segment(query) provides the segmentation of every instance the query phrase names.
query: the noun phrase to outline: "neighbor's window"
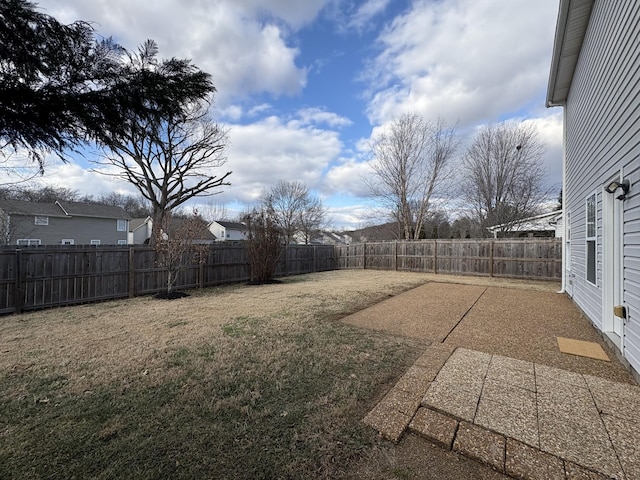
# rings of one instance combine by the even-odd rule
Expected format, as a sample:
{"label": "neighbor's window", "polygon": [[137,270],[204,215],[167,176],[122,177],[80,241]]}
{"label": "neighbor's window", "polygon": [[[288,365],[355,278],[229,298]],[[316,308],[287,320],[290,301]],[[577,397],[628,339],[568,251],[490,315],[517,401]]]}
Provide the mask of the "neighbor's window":
{"label": "neighbor's window", "polygon": [[595,193],[586,198],[586,280],[595,285],[596,283],[596,220],[596,195]]}
{"label": "neighbor's window", "polygon": [[117,222],[117,231],[127,231],[128,223],[126,219],[118,219]]}
{"label": "neighbor's window", "polygon": [[92,245],[100,245],[101,241],[98,239],[93,239],[95,240],[91,240],[90,243]]}
{"label": "neighbor's window", "polygon": [[47,216],[37,216],[36,214],[34,221],[35,225],[45,225],[45,226],[49,224],[49,217]]}
{"label": "neighbor's window", "polygon": [[75,244],[74,239],[62,239],[61,242],[62,245],[73,245]]}
{"label": "neighbor's window", "polygon": [[118,240],[117,243],[119,245],[127,245],[127,240]]}
{"label": "neighbor's window", "polygon": [[42,244],[40,239],[18,239],[17,241],[17,245],[22,246],[27,246],[38,245]]}

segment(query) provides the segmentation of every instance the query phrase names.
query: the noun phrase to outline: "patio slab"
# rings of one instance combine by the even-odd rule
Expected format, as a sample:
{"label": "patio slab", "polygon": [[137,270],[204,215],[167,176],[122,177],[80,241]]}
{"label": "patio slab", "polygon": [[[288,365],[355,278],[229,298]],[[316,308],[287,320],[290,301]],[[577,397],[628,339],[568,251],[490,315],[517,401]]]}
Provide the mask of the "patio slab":
{"label": "patio slab", "polygon": [[[568,306],[563,304],[563,296],[548,292],[534,292],[533,298],[541,306],[534,308],[526,301],[517,308],[520,291],[490,287],[466,312],[443,342],[431,344],[388,396],[397,400],[386,403],[402,417],[406,430],[418,434],[443,447],[474,459],[515,478],[530,479],[614,479],[627,480],[640,478],[640,421],[636,418],[640,407],[640,389],[626,369],[616,360],[594,364],[597,360],[584,357],[566,358],[554,351],[546,360],[534,348],[544,344],[543,354],[550,345],[557,347],[554,335],[567,333],[567,325],[563,324]],[[535,322],[540,311],[549,313],[548,303],[555,304],[555,319],[544,319],[544,328],[529,325],[525,334],[512,335],[512,330],[505,327],[497,309],[482,304],[488,298],[498,299],[499,306],[511,305],[510,315],[519,319],[530,314]],[[574,337],[582,335],[585,340],[594,341],[590,324],[581,317],[569,319]],[[477,349],[479,342],[478,328],[482,323],[493,335],[486,348]],[[396,399],[403,391],[412,396],[408,404]],[[530,340],[527,335],[535,333],[546,337]],[[424,389],[419,406],[415,401],[420,389]],[[458,286],[451,285],[453,295]]]}

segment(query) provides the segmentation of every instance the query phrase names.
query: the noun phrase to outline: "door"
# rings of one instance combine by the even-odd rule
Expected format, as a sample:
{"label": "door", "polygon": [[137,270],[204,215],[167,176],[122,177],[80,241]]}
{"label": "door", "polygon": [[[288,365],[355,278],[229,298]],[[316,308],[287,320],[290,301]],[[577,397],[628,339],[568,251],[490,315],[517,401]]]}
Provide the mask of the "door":
{"label": "door", "polygon": [[618,195],[608,193],[603,189],[603,301],[603,329],[622,352],[624,340],[624,318],[614,313],[621,310],[614,308],[623,304],[623,201],[616,199]]}

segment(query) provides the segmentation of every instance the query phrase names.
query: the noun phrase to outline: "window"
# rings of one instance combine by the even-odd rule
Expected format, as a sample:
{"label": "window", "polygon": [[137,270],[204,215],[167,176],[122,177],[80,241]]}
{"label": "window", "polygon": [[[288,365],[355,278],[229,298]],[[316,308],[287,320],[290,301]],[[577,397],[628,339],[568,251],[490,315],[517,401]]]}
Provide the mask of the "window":
{"label": "window", "polygon": [[36,215],[34,219],[35,226],[36,225],[42,225],[47,226],[49,223],[49,217],[47,216],[40,216]]}
{"label": "window", "polygon": [[74,239],[62,239],[61,242],[62,245],[74,245]]}
{"label": "window", "polygon": [[127,245],[127,240],[118,240],[117,244],[120,245]]}
{"label": "window", "polygon": [[100,245],[101,243],[102,242],[98,239],[96,240],[91,240],[90,243],[92,245]]}
{"label": "window", "polygon": [[128,223],[129,222],[125,219],[118,219],[117,222],[117,231],[127,231]]}
{"label": "window", "polygon": [[17,245],[22,246],[29,246],[38,245],[42,244],[40,239],[18,239],[17,241]]}
{"label": "window", "polygon": [[594,193],[586,199],[586,280],[596,286],[596,232],[597,228],[596,207],[596,194]]}

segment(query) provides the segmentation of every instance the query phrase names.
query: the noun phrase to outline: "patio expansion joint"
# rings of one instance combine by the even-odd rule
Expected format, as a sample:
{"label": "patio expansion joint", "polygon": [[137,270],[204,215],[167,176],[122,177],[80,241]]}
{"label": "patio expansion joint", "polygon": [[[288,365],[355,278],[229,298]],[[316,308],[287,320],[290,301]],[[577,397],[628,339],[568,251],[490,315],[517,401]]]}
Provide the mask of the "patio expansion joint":
{"label": "patio expansion joint", "polygon": [[[590,385],[589,386],[589,382],[585,381],[588,390],[595,407],[598,412],[601,423],[609,441],[611,445],[615,444],[614,440],[609,429],[604,421],[603,416],[604,412],[598,405],[598,403]],[[625,466],[623,460],[620,456],[617,449],[614,448],[613,451],[623,473],[626,476]]]}
{"label": "patio expansion joint", "polygon": [[484,295],[487,291],[489,287],[485,287],[482,292],[469,308],[466,311],[449,331],[440,341],[440,343],[444,344],[448,338],[455,330],[470,312]]}

